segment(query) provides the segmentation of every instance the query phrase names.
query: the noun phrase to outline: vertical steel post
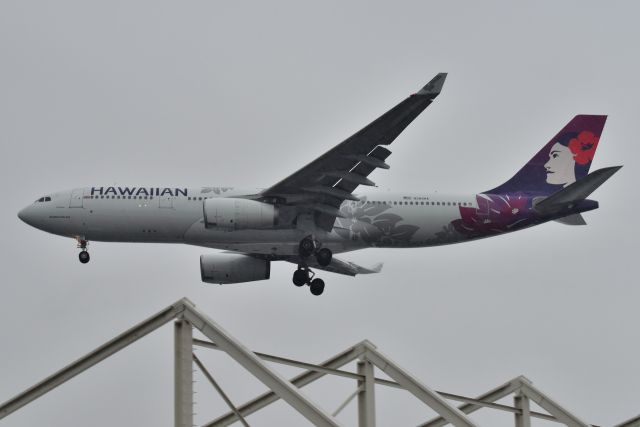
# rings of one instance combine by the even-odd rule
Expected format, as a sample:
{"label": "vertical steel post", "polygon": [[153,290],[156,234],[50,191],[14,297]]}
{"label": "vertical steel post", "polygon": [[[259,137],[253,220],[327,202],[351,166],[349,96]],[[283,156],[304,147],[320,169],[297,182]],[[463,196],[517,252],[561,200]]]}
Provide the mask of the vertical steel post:
{"label": "vertical steel post", "polygon": [[514,407],[520,410],[522,412],[515,413],[515,427],[531,427],[530,416],[530,399],[519,391],[514,395]]}
{"label": "vertical steel post", "polygon": [[179,320],[175,322],[175,352],[174,356],[175,390],[175,427],[193,427],[193,366],[192,351],[193,342],[192,326],[187,320]]}
{"label": "vertical steel post", "polygon": [[358,411],[359,427],[375,427],[375,400],[374,387],[375,383],[374,370],[374,365],[366,359],[357,362],[357,373],[364,376],[364,380],[358,380],[358,386],[361,390],[358,394]]}

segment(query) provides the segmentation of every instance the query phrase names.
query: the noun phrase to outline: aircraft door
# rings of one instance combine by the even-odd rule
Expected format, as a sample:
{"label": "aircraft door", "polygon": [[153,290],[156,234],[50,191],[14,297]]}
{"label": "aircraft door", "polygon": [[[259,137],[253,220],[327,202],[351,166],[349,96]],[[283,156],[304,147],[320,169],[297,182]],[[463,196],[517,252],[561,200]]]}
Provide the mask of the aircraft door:
{"label": "aircraft door", "polygon": [[173,196],[169,195],[160,195],[162,196],[158,196],[159,202],[159,207],[162,208],[173,208]]}
{"label": "aircraft door", "polygon": [[80,188],[78,189],[73,189],[71,193],[69,208],[82,208],[83,206],[83,197],[84,189]]}

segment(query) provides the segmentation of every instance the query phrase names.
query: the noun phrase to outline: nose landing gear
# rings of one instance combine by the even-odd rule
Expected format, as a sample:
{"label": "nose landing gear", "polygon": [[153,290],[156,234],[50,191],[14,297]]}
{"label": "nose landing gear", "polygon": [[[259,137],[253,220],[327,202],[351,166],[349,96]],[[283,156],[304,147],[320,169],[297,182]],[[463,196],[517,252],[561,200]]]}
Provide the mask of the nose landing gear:
{"label": "nose landing gear", "polygon": [[79,261],[84,264],[88,263],[90,260],[90,256],[88,252],[89,251],[84,250],[79,253]]}
{"label": "nose landing gear", "polygon": [[77,247],[82,250],[81,251],[78,256],[79,260],[82,264],[87,264],[90,260],[90,256],[88,250],[87,252],[88,241],[83,239],[78,238],[78,240],[77,238],[78,243]]}

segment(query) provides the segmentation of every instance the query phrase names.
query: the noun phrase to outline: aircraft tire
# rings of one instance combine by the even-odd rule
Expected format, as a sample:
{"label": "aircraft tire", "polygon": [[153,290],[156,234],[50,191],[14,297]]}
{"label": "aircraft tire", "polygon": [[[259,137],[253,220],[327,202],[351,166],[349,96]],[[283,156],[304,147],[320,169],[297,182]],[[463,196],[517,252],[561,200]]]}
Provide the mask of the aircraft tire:
{"label": "aircraft tire", "polygon": [[310,290],[313,295],[318,296],[322,294],[324,290],[325,284],[323,280],[318,278],[311,281],[310,286]]}
{"label": "aircraft tire", "polygon": [[85,264],[89,262],[90,260],[90,256],[88,252],[89,251],[84,250],[79,253],[79,261],[83,264]]}
{"label": "aircraft tire", "polygon": [[327,248],[321,248],[316,254],[316,258],[319,265],[324,267],[328,266],[331,262],[332,258],[332,251]]}
{"label": "aircraft tire", "polygon": [[308,283],[309,277],[308,273],[306,270],[302,269],[298,269],[293,273],[293,277],[292,281],[295,286],[300,287]]}
{"label": "aircraft tire", "polygon": [[315,250],[316,246],[314,240],[308,237],[303,239],[302,239],[299,245],[299,254],[302,258],[306,258],[312,255]]}

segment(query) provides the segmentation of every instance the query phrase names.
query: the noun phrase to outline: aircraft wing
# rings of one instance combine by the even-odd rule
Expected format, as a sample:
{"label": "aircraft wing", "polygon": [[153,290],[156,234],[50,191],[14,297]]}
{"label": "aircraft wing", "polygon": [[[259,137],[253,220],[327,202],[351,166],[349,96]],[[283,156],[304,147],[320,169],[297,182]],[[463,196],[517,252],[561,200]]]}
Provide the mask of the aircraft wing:
{"label": "aircraft wing", "polygon": [[419,91],[404,100],[355,134],[299,170],[261,193],[260,197],[264,200],[274,200],[289,205],[296,205],[300,208],[314,214],[316,225],[325,230],[330,231],[337,216],[341,216],[339,208],[343,200],[359,200],[352,193],[360,185],[375,185],[366,177],[377,168],[390,168],[384,161],[391,153],[385,146],[391,144],[397,137],[440,93],[446,77],[446,73],[439,73]]}
{"label": "aircraft wing", "polygon": [[[314,257],[311,257],[304,260],[304,261],[309,267],[334,273],[352,276],[359,274],[368,274],[379,273],[382,268],[382,263],[379,263],[369,268],[360,266],[354,263],[338,259],[334,256],[329,266],[322,266],[318,264]],[[299,257],[295,257],[286,257],[281,259],[295,264],[299,264],[303,261]]]}

